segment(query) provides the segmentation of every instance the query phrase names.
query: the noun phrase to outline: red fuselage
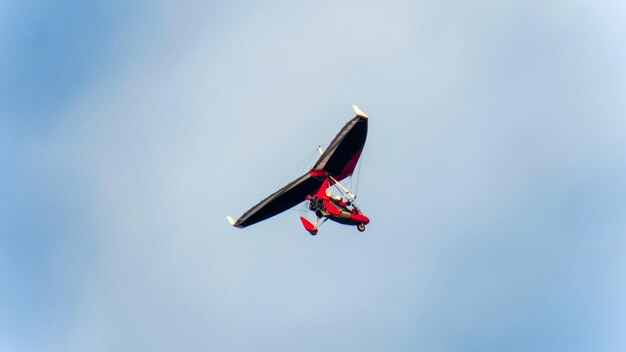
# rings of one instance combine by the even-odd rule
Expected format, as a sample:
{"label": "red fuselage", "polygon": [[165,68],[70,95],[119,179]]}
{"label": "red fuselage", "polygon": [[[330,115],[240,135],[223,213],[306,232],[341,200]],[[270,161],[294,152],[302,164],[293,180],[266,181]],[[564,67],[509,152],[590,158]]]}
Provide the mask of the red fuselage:
{"label": "red fuselage", "polygon": [[309,209],[315,212],[317,217],[320,218],[324,217],[341,224],[350,225],[365,225],[370,222],[369,218],[362,213],[354,204],[340,200],[335,199],[327,193],[327,190],[331,184],[331,178],[318,175],[325,178],[318,191],[306,197],[309,202]]}

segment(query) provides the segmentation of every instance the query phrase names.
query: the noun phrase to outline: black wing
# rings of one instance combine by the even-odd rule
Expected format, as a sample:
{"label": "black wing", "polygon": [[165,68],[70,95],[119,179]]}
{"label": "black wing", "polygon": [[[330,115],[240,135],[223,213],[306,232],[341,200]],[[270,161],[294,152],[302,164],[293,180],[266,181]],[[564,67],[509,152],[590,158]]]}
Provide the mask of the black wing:
{"label": "black wing", "polygon": [[243,228],[264,220],[283,212],[289,209],[305,200],[306,196],[315,191],[320,187],[323,181],[313,177],[308,173],[295,180],[266,198],[246,212],[232,225],[236,227]]}
{"label": "black wing", "polygon": [[368,117],[355,107],[358,115],[346,123],[327,148],[313,167],[313,170],[323,170],[327,172],[337,180],[341,180],[349,176],[353,173],[362,151],[366,140],[368,125]]}

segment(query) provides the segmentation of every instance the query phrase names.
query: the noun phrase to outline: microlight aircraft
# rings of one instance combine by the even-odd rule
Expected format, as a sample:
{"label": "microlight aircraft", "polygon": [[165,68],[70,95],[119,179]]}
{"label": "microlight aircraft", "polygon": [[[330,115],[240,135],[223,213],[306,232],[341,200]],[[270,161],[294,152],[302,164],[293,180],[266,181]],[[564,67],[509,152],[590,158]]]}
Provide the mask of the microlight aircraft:
{"label": "microlight aircraft", "polygon": [[[341,224],[355,226],[361,233],[370,220],[363,214],[354,202],[356,196],[339,182],[352,175],[362,152],[366,140],[368,124],[368,116],[355,105],[353,105],[356,116],[347,122],[324,151],[319,148],[321,156],[311,169],[306,173],[269,196],[247,211],[236,221],[230,216],[226,218],[233,227],[244,228],[267,219],[285,211],[303,202],[308,200],[308,209],[314,213],[316,217],[313,224],[302,216],[300,219],[305,229],[312,235],[316,235],[318,231],[318,226],[329,219]],[[333,196],[329,189],[335,185],[345,197],[339,196]]]}

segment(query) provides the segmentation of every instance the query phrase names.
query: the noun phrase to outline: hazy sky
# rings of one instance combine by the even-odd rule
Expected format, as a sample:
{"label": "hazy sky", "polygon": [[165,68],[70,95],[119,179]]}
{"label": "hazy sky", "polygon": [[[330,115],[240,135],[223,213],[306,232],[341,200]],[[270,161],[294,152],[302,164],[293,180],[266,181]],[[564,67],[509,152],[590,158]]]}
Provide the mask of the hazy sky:
{"label": "hazy sky", "polygon": [[[244,1],[10,0],[0,2],[0,351],[624,351],[626,344],[626,8],[623,1],[368,1],[268,2]],[[327,144],[353,114],[351,104],[357,104],[371,117],[359,183],[359,205],[372,221],[364,233],[330,222],[314,237],[307,235],[294,210],[243,230],[228,227],[225,215],[237,216],[305,170],[305,162],[320,144]]]}

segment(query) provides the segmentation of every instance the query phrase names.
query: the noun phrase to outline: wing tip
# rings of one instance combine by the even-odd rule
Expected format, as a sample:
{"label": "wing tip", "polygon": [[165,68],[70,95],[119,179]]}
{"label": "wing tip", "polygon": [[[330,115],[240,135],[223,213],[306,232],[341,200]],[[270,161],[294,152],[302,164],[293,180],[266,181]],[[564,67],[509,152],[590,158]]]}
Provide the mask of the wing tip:
{"label": "wing tip", "polygon": [[242,226],[239,222],[234,220],[231,216],[227,216],[228,223],[232,226],[238,228],[243,228],[246,226]]}
{"label": "wing tip", "polygon": [[365,118],[367,119],[368,117],[357,105],[353,105],[353,110],[355,111],[356,115],[360,117]]}

